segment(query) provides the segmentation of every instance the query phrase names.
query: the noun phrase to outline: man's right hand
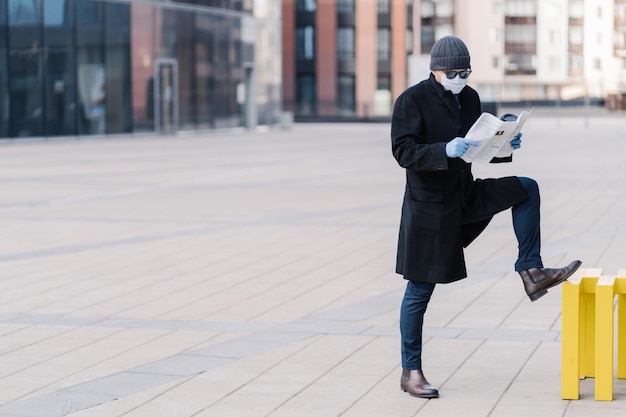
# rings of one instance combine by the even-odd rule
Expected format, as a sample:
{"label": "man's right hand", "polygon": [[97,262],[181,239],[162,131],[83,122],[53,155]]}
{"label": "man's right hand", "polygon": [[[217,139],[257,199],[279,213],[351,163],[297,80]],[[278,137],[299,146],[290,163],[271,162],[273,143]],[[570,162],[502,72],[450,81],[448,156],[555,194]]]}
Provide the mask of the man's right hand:
{"label": "man's right hand", "polygon": [[446,144],[446,155],[451,158],[455,158],[463,156],[469,147],[470,146],[478,146],[478,143],[476,141],[468,139],[461,137],[457,137],[452,140]]}

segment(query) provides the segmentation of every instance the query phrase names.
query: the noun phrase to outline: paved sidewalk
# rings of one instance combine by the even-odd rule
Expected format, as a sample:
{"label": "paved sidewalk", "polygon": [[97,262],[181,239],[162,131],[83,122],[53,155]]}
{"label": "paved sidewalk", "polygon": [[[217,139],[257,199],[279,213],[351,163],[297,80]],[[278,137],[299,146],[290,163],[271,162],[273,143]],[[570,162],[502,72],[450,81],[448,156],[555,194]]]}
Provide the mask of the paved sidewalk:
{"label": "paved sidewalk", "polygon": [[[509,213],[500,214],[466,253],[469,279],[437,287],[426,317],[425,374],[440,389],[441,399],[425,400],[410,397],[399,389],[400,364],[398,316],[404,281],[394,273],[395,247],[405,176],[391,156],[388,124],[296,124],[291,130],[252,134],[216,134],[183,136],[0,142],[0,417],[192,417],[409,417],[623,416],[626,405],[626,380],[615,380],[615,401],[594,402],[593,379],[581,381],[581,400],[560,400],[560,288],[554,289],[537,303],[530,303],[513,268],[517,251]],[[542,192],[543,253],[545,266],[561,266],[578,257],[585,267],[602,267],[608,275],[626,267],[626,166],[624,156],[626,118],[592,116],[555,118],[542,114],[529,120],[514,164],[475,166],[476,177],[519,175],[537,178]]]}

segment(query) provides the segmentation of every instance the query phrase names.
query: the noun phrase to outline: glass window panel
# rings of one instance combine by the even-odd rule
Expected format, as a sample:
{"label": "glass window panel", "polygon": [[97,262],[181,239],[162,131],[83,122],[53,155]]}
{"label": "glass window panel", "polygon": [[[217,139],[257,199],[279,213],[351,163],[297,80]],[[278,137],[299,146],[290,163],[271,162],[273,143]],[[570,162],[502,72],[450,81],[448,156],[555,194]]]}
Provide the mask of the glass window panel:
{"label": "glass window panel", "polygon": [[9,55],[9,100],[11,104],[9,118],[9,136],[13,137],[34,136],[39,136],[43,134],[43,100],[42,93],[43,89],[42,82],[43,78],[41,56],[39,52],[17,52]]}
{"label": "glass window panel", "polygon": [[390,59],[390,30],[387,28],[379,28],[377,31],[377,59],[380,61],[386,61]]}
{"label": "glass window panel", "polygon": [[569,32],[569,43],[573,45],[582,45],[583,41],[583,28],[581,27],[570,27]]}
{"label": "glass window panel", "polygon": [[425,0],[420,3],[420,14],[423,20],[425,18],[430,18],[434,16],[434,5],[433,1]]}
{"label": "glass window panel", "polygon": [[377,12],[381,14],[386,14],[390,13],[390,0],[377,0]]}
{"label": "glass window panel", "polygon": [[338,0],[337,7],[338,12],[343,13],[353,13],[355,5],[354,4],[354,0]]}
{"label": "glass window panel", "polygon": [[338,59],[343,60],[347,60],[354,59],[355,50],[354,28],[350,27],[339,27],[337,33],[337,55]]}
{"label": "glass window panel", "polygon": [[435,33],[435,39],[439,39],[445,36],[452,35],[454,35],[454,29],[452,25],[450,24],[440,24],[442,25],[437,25],[435,28],[434,35]]}
{"label": "glass window panel", "polygon": [[6,13],[7,11],[6,7],[1,7],[0,5],[0,47],[4,47],[6,45],[5,42],[5,34],[7,22],[7,17]]}
{"label": "glass window panel", "polygon": [[196,20],[195,57],[195,64],[197,117],[198,128],[203,129],[212,128],[214,123],[213,107],[214,107],[212,91],[214,87],[214,67],[212,62],[214,54],[213,17],[205,15],[199,15]]}
{"label": "glass window panel", "polygon": [[85,48],[78,49],[78,72],[77,76],[80,105],[78,113],[80,117],[79,133],[84,134],[106,134],[106,69],[101,55],[92,54]]}
{"label": "glass window panel", "polygon": [[406,34],[406,50],[408,54],[412,54],[414,49],[414,34],[412,29],[407,29]]}
{"label": "glass window panel", "polygon": [[154,130],[154,95],[153,64],[155,52],[154,47],[155,43],[154,36],[156,29],[154,25],[153,10],[150,6],[135,4],[131,6],[131,44],[132,50],[131,57],[132,79],[131,79],[133,131],[137,132]]}
{"label": "glass window panel", "polygon": [[10,26],[27,25],[37,25],[40,21],[40,0],[9,0],[8,4],[9,22]]}
{"label": "glass window panel", "polygon": [[296,30],[297,45],[296,46],[297,55],[298,59],[313,60],[315,56],[315,28],[312,26],[305,26],[303,27],[298,27]]}
{"label": "glass window panel", "polygon": [[421,26],[421,34],[420,38],[421,44],[421,53],[430,53],[435,41],[434,31],[434,27],[425,26]]}
{"label": "glass window panel", "polygon": [[6,60],[6,50],[3,48],[4,44],[0,42],[0,137],[8,137],[8,132],[9,122],[8,118],[9,100],[7,91],[8,79]]}
{"label": "glass window panel", "polygon": [[130,89],[130,68],[129,5],[108,3],[105,5],[106,27],[105,32],[106,90],[107,112],[106,119],[107,133],[116,133],[129,132],[131,128],[131,113],[130,98],[127,93]]}
{"label": "glass window panel", "polygon": [[535,62],[534,55],[528,54],[512,54],[507,57],[508,61],[506,67],[507,73],[528,74],[534,73],[535,69]]}
{"label": "glass window panel", "polygon": [[569,16],[572,18],[583,18],[584,16],[584,1],[582,0],[571,0],[569,4]]}
{"label": "glass window panel", "polygon": [[45,0],[43,4],[44,38],[45,45],[48,47],[61,48],[69,48],[73,47],[74,33],[74,17],[73,11],[74,0]]}
{"label": "glass window panel", "polygon": [[72,22],[72,0],[45,0],[43,3],[43,20],[45,26],[71,26]]}
{"label": "glass window panel", "polygon": [[505,99],[516,100],[520,100],[522,96],[523,90],[523,89],[522,85],[516,84],[505,84],[503,87],[503,96]]}
{"label": "glass window panel", "polygon": [[296,5],[296,10],[299,11],[305,11],[312,12],[316,10],[316,0],[297,0]]}
{"label": "glass window panel", "polygon": [[391,80],[390,76],[383,76],[379,75],[377,79],[377,90],[385,90],[390,91],[391,89]]}
{"label": "glass window panel", "polygon": [[314,115],[316,106],[316,95],[315,78],[311,75],[299,75],[296,80],[296,113],[300,115]]}
{"label": "glass window panel", "polygon": [[537,0],[506,0],[505,7],[505,15],[513,17],[536,17],[536,6]]}
{"label": "glass window panel", "polygon": [[77,13],[76,12],[77,35],[76,42],[77,82],[79,102],[78,111],[78,134],[106,134],[106,114],[107,110],[106,101],[106,69],[104,57],[104,34],[102,29],[104,20],[103,9],[103,4],[99,2],[78,0],[76,5]]}
{"label": "glass window panel", "polygon": [[454,15],[454,3],[451,1],[440,1],[436,3],[435,10],[435,14],[437,17],[444,18],[448,18]]}
{"label": "glass window panel", "polygon": [[9,0],[8,5],[8,19],[10,48],[31,48],[35,47],[41,43],[41,5],[40,0]]}
{"label": "glass window panel", "polygon": [[[178,74],[186,74],[186,76],[178,76],[178,79],[172,82],[177,83],[179,101],[178,105],[180,129],[195,129],[195,95],[196,87],[195,85],[193,53],[194,47],[193,43],[194,21],[194,17],[192,13],[184,12],[176,12],[176,51],[175,56],[178,66]],[[238,59],[240,55],[236,54],[234,58]],[[229,56],[229,60],[233,61],[233,56]],[[232,21],[232,19],[226,19],[226,21]]]}
{"label": "glass window panel", "polygon": [[61,135],[72,135],[76,133],[76,111],[75,98],[76,94],[74,82],[75,78],[73,71],[73,58],[69,49],[63,50],[52,50],[47,53],[45,89],[46,109],[46,135],[50,136]]}
{"label": "glass window panel", "polygon": [[103,24],[103,3],[96,1],[92,1],[78,0],[76,6],[76,10],[77,22],[78,26],[85,27],[101,27]]}
{"label": "glass window panel", "polygon": [[583,59],[581,55],[571,55],[569,58],[569,64],[570,70],[575,71],[577,71],[582,70],[583,66]]}
{"label": "glass window panel", "polygon": [[[7,22],[7,8],[5,7],[0,6],[0,27],[2,27],[6,26]],[[0,39],[4,39],[1,37],[5,35],[4,34],[0,34]]]}
{"label": "glass window panel", "polygon": [[348,75],[339,75],[338,80],[338,101],[337,110],[340,115],[350,115],[354,114],[355,106],[355,81],[354,76]]}
{"label": "glass window panel", "polygon": [[536,25],[519,25],[511,24],[506,26],[505,31],[505,40],[507,43],[536,44]]}

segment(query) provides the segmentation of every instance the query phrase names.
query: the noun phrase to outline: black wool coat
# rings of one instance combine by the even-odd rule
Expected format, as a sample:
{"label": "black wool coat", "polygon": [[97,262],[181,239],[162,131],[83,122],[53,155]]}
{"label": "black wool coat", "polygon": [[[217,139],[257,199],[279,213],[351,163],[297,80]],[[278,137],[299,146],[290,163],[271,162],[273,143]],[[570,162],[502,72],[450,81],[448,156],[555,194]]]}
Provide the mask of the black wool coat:
{"label": "black wool coat", "polygon": [[509,177],[493,179],[473,179],[471,165],[460,158],[448,158],[445,149],[446,143],[458,136],[464,137],[468,130],[481,114],[481,104],[477,92],[467,85],[458,96],[458,103],[451,91],[445,91],[432,74],[429,78],[405,90],[396,101],[392,117],[391,138],[393,155],[401,167],[406,169],[406,184],[401,217],[397,252],[396,271],[407,279],[416,282],[444,283],[459,280],[467,276],[463,250],[481,233],[496,213],[507,209],[527,198],[527,194],[517,177]]}

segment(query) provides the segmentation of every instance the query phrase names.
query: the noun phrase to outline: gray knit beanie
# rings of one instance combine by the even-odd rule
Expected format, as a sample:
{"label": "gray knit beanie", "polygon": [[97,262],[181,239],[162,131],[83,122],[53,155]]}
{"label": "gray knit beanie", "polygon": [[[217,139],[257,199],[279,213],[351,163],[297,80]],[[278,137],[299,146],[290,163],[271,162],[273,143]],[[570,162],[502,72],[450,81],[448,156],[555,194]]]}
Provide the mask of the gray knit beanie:
{"label": "gray knit beanie", "polygon": [[443,70],[464,69],[471,68],[470,63],[470,55],[466,45],[462,40],[454,36],[445,36],[436,41],[431,50],[430,70]]}

